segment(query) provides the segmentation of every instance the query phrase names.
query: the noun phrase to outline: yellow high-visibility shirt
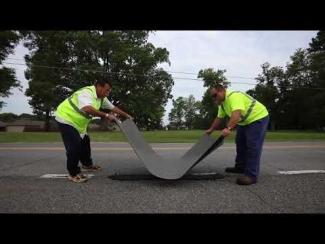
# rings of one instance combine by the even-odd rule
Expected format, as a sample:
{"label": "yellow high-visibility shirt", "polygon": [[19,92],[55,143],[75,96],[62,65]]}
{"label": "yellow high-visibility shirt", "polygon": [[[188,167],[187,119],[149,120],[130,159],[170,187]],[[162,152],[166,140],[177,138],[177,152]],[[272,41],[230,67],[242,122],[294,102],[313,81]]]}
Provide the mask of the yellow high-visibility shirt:
{"label": "yellow high-visibility shirt", "polygon": [[223,103],[218,106],[218,118],[231,117],[232,112],[236,110],[240,110],[241,114],[241,119],[238,123],[238,125],[248,125],[256,121],[265,117],[269,114],[265,106],[261,103],[247,94],[243,92],[226,89],[225,99]]}

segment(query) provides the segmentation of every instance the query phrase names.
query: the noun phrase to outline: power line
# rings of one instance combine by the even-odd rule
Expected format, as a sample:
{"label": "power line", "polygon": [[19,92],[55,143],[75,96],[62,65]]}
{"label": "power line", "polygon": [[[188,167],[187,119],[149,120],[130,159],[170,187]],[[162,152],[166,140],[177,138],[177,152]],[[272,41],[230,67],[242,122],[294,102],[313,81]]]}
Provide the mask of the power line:
{"label": "power line", "polygon": [[[205,80],[192,78],[178,77],[173,77],[173,79],[184,80],[194,80],[199,81],[203,81]],[[252,83],[238,82],[232,82],[230,83],[239,84],[243,84],[252,85],[256,85],[256,83]]]}
{"label": "power line", "polygon": [[[93,70],[89,69],[70,68],[62,67],[51,66],[41,65],[37,65],[33,64],[34,67],[48,68],[53,69],[72,70],[70,71],[83,71],[87,72],[102,73],[108,73],[108,72],[102,71]],[[1,62],[5,64],[17,65],[24,66],[28,66],[25,64],[17,63],[5,62]],[[116,72],[110,72],[111,73],[118,73]]]}
{"label": "power line", "polygon": [[[61,67],[51,66],[41,65],[37,65],[33,64],[34,67],[48,68],[53,69],[60,69],[65,70],[78,71],[91,72],[98,73],[115,74],[126,75],[142,77],[148,77],[145,75],[143,75],[131,73],[127,73],[113,72],[101,71],[90,69],[71,68]],[[178,80],[191,80],[204,82],[202,81],[204,80],[196,78],[176,77],[172,77],[173,79]],[[234,82],[231,82],[231,84],[250,85],[257,85],[257,83]],[[318,90],[325,90],[325,88],[319,87],[301,87],[299,88]],[[25,64],[19,63],[3,62],[1,63],[13,65],[28,66]],[[293,86],[282,86],[280,87],[287,88],[296,88]]]}
{"label": "power line", "polygon": [[8,58],[10,57],[6,58],[7,59],[14,60],[25,61],[25,59],[21,58]]}
{"label": "power line", "polygon": [[[227,77],[232,78],[237,78],[244,79],[255,80],[255,78],[247,77],[238,76],[234,76],[226,75]],[[184,72],[180,72],[172,71],[167,70],[166,72],[173,73],[188,74],[198,75],[197,74],[197,73]]]}
{"label": "power line", "polygon": [[[58,69],[76,71],[92,72],[97,73],[109,73],[120,74],[122,73],[116,72],[98,71],[97,70],[87,69],[74,68],[58,67],[52,66],[38,65],[34,65],[32,66],[44,68]],[[190,80],[199,81],[203,81],[202,79],[196,78],[177,77],[172,77],[173,79],[178,80]],[[235,82],[234,82],[230,82],[234,84],[252,85],[256,85],[256,83]],[[16,63],[6,62],[2,62],[6,64],[15,65],[26,66],[26,64]],[[131,75],[135,76],[146,77],[145,75],[136,74],[128,73],[127,73],[123,75]]]}
{"label": "power line", "polygon": [[[164,70],[168,73],[180,74],[184,74],[195,75],[195,76],[199,74],[198,73],[188,72],[178,71]],[[235,76],[227,75],[227,77],[232,78],[246,79],[250,80],[254,80],[256,79],[251,77]],[[24,59],[18,58],[8,58],[6,59],[17,60],[24,61]]]}
{"label": "power line", "polygon": [[[39,67],[55,69],[58,69],[76,71],[81,71],[99,73],[106,73],[119,74],[123,74],[119,72],[112,72],[102,71],[91,69],[70,68],[53,66],[39,65],[32,64],[34,65],[32,66]],[[196,78],[177,77],[173,77],[174,79],[183,80],[190,80],[203,81],[202,79]],[[3,62],[4,64],[17,65],[23,66],[27,66],[26,64],[18,63],[7,62]],[[122,75],[125,75],[127,74],[130,75],[143,77],[147,77],[144,75],[137,74],[131,73],[126,73]],[[247,84],[256,85],[256,83],[247,83],[237,82],[233,82],[231,83],[243,84]],[[183,72],[177,72],[165,71],[168,73],[185,73]],[[246,79],[253,79],[251,78],[247,78],[247,76]],[[241,78],[245,78],[245,77],[241,77]],[[193,72],[192,74],[194,74]],[[230,75],[229,77],[231,77]]]}

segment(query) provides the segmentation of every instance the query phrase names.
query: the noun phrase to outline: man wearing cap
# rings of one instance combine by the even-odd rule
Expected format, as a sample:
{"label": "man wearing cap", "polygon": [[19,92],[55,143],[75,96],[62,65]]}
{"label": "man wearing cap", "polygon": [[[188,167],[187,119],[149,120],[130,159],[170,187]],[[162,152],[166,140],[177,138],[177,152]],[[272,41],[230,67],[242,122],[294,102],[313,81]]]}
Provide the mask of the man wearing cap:
{"label": "man wearing cap", "polygon": [[260,161],[262,150],[264,140],[269,120],[269,115],[265,106],[247,94],[243,92],[226,89],[220,84],[210,88],[210,93],[214,100],[218,106],[218,114],[208,130],[206,130],[206,134],[211,134],[214,130],[220,126],[226,117],[230,118],[226,126],[222,131],[222,136],[227,137],[236,126],[236,162],[235,167],[226,168],[226,172],[233,173],[242,173],[245,175],[237,179],[237,184],[242,185],[248,185],[255,184],[259,175]]}

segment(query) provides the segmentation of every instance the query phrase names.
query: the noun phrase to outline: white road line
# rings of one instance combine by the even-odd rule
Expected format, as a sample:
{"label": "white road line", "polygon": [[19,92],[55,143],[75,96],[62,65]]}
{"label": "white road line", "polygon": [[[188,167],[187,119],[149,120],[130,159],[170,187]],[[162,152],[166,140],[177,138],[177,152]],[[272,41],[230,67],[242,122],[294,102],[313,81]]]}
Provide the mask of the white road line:
{"label": "white road line", "polygon": [[[68,178],[68,174],[47,174],[43,175],[39,178],[45,178],[47,179],[52,178],[50,179],[54,178],[52,179],[61,178]],[[90,178],[94,176],[94,174],[83,174],[87,177]]]}
{"label": "white road line", "polygon": [[279,174],[289,175],[302,174],[318,173],[325,173],[325,170],[300,170],[296,171],[278,171]]}

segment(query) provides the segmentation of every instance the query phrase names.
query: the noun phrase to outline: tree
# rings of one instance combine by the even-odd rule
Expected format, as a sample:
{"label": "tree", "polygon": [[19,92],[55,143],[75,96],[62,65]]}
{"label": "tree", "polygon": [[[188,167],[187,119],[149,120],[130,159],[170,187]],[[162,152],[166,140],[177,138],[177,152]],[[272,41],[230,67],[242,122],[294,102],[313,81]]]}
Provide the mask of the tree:
{"label": "tree", "polygon": [[23,113],[19,115],[18,118],[21,119],[34,120],[38,120],[41,119],[37,116],[31,114]]}
{"label": "tree", "polygon": [[227,70],[219,70],[215,71],[211,68],[207,68],[209,69],[200,70],[198,76],[198,78],[202,78],[204,82],[204,87],[207,87],[207,90],[205,92],[201,102],[200,111],[200,117],[196,122],[196,128],[202,129],[207,128],[209,127],[212,122],[216,117],[218,112],[218,109],[213,100],[209,92],[209,88],[213,87],[215,85],[220,84],[227,88],[230,83],[230,81],[229,83],[224,75],[226,71]]}
{"label": "tree", "polygon": [[196,121],[199,117],[198,115],[200,106],[200,102],[196,101],[193,95],[191,95],[187,98],[181,97],[179,97],[175,100],[173,100],[173,108],[172,108],[170,113],[169,114],[169,119],[170,123],[169,126],[178,129],[185,127],[188,129],[193,129],[196,122]]}
{"label": "tree", "polygon": [[71,49],[68,41],[71,34],[65,31],[35,31],[24,33],[25,41],[24,45],[29,49],[30,54],[25,56],[25,60],[28,68],[25,72],[25,77],[29,82],[29,86],[26,91],[25,94],[30,97],[29,103],[33,108],[33,113],[37,115],[45,118],[45,130],[49,131],[50,120],[51,114],[60,102],[65,99],[70,92],[72,84],[71,77],[71,71],[68,69],[72,67],[71,56]]}
{"label": "tree", "polygon": [[309,65],[310,69],[310,75],[313,82],[312,82],[314,89],[313,90],[314,94],[311,97],[311,104],[309,105],[313,107],[312,119],[317,129],[324,129],[325,125],[325,31],[319,31],[314,39],[313,38],[307,50],[309,55],[310,61]]}
{"label": "tree", "polygon": [[247,91],[248,94],[255,98],[267,107],[270,115],[270,124],[272,129],[275,129],[277,120],[279,113],[279,97],[278,84],[282,83],[284,78],[285,74],[282,68],[277,66],[272,68],[269,63],[265,63],[261,66],[262,68],[262,73],[258,75],[257,79],[258,83],[254,89]]}
{"label": "tree", "polygon": [[286,72],[291,87],[292,87],[289,93],[289,104],[288,108],[286,112],[289,118],[288,125],[294,125],[298,129],[305,129],[314,127],[314,123],[312,114],[314,109],[311,107],[312,103],[312,98],[316,91],[315,89],[309,89],[313,87],[313,80],[311,75],[310,64],[310,59],[309,55],[307,51],[302,49],[298,49],[290,58],[291,62],[286,65],[287,70]]}
{"label": "tree", "polygon": [[172,99],[173,107],[170,112],[169,115],[170,127],[175,127],[173,128],[179,129],[183,127],[185,123],[186,104],[186,99],[183,97],[178,97],[176,100]]}
{"label": "tree", "polygon": [[[126,110],[135,117],[136,122],[140,128],[148,129],[161,127],[162,118],[164,113],[164,107],[171,96],[171,89],[173,85],[172,77],[162,69],[156,68],[159,63],[168,62],[169,52],[164,48],[155,48],[152,44],[147,42],[149,31],[75,31],[71,32],[57,31],[43,31],[26,33],[26,46],[33,52],[26,58],[29,68],[26,74],[30,86],[26,94],[32,97],[30,103],[33,107],[35,113],[46,113],[47,118],[60,102],[76,90],[84,86],[93,84],[96,79],[109,79],[113,85],[113,91],[109,98],[117,106]],[[43,67],[50,66],[59,67],[57,70]]]}
{"label": "tree", "polygon": [[312,38],[311,43],[309,43],[309,48],[307,50],[312,53],[320,52],[318,53],[320,53],[325,51],[325,31],[319,31],[316,35],[316,37]]}
{"label": "tree", "polygon": [[12,122],[19,118],[19,116],[15,114],[11,113],[3,113],[1,114],[0,115],[0,121],[5,122]]}
{"label": "tree", "polygon": [[[322,74],[324,58],[321,44],[319,44],[319,50],[316,49],[316,44],[311,44],[312,48],[306,49],[297,49],[295,53],[290,57],[290,61],[286,66],[284,70],[282,67],[271,67],[269,63],[262,64],[262,73],[257,77],[258,83],[255,88],[247,92],[265,105],[268,109],[270,113],[272,129],[309,129],[316,128],[321,129],[325,124],[324,115],[325,110],[324,89],[324,78],[322,78]],[[316,43],[320,43],[318,39],[313,39]]]}
{"label": "tree", "polygon": [[186,99],[185,104],[185,126],[189,129],[193,129],[195,126],[197,122],[196,121],[200,118],[199,115],[199,109],[201,108],[201,104],[199,101],[195,101],[195,99],[193,95],[191,95]]}
{"label": "tree", "polygon": [[[2,62],[6,59],[8,55],[13,53],[14,49],[18,42],[20,38],[19,34],[15,31],[0,31],[0,65],[2,65]],[[16,78],[14,69],[5,67],[1,67],[0,70],[0,97],[7,97],[11,94],[10,90],[15,87],[20,87],[20,83]],[[4,103],[3,101],[0,101],[0,109],[3,107]]]}
{"label": "tree", "polygon": [[162,124],[162,119],[168,99],[172,98],[171,91],[174,82],[170,74],[156,66],[160,63],[169,62],[169,52],[164,48],[155,48],[152,44],[147,42],[149,31],[106,31],[102,33],[98,33],[100,42],[98,52],[99,57],[103,62],[103,69],[107,73],[113,84],[113,90],[110,98],[116,106],[120,106],[126,110],[135,117],[136,122],[140,128],[148,129],[161,128]]}

